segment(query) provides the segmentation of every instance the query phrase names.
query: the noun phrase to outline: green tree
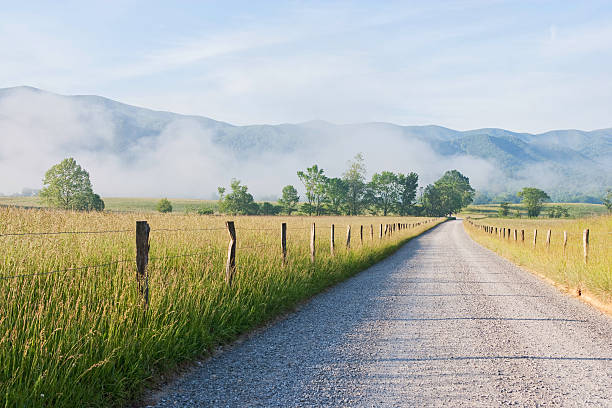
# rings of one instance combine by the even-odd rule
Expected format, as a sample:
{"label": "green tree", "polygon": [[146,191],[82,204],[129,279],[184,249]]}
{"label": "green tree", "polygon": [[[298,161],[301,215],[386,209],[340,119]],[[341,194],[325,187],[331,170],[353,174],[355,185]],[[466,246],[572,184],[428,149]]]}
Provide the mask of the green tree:
{"label": "green tree", "polygon": [[313,212],[317,215],[321,215],[322,205],[325,195],[325,183],[327,178],[324,174],[324,170],[319,168],[315,163],[313,166],[306,169],[306,171],[298,171],[297,174],[299,178],[305,186],[307,202],[308,206],[304,206],[310,216]]}
{"label": "green tree", "polygon": [[100,196],[93,193],[93,191],[88,172],[81,167],[73,158],[67,158],[58,164],[54,165],[47,171],[43,180],[43,187],[40,192],[40,196],[44,202],[51,206],[69,210],[96,210],[100,211],[104,209],[104,203]]}
{"label": "green tree", "polygon": [[365,180],[366,169],[363,155],[362,153],[358,153],[353,160],[348,162],[349,167],[343,175],[342,178],[347,185],[348,190],[346,199],[348,208],[349,215],[356,215],[360,213],[363,205],[364,197],[366,190],[366,184]]}
{"label": "green tree", "polygon": [[347,201],[349,186],[347,182],[339,178],[327,178],[325,185],[325,202],[330,214],[338,215],[342,212],[342,208]]}
{"label": "green tree", "polygon": [[281,207],[280,206],[276,206],[269,202],[263,202],[260,206],[260,214],[265,215],[275,215],[279,213],[281,209]]}
{"label": "green tree", "polygon": [[530,218],[539,216],[543,206],[543,201],[550,199],[547,193],[537,188],[531,187],[524,187],[523,190],[517,193],[517,196],[520,197],[523,203],[526,207]]}
{"label": "green tree", "polygon": [[608,189],[606,194],[602,200],[603,203],[606,207],[608,211],[608,212],[612,212],[612,189]]}
{"label": "green tree", "polygon": [[173,207],[170,201],[166,198],[162,198],[157,204],[156,208],[158,212],[165,213],[169,213],[173,211]]}
{"label": "green tree", "polygon": [[443,176],[432,185],[428,185],[423,193],[422,200],[423,209],[426,215],[431,216],[449,216],[460,211],[464,207],[468,205],[472,202],[475,192],[469,183],[469,179],[456,170],[452,170],[446,172]]}
{"label": "green tree", "polygon": [[507,217],[509,214],[509,203],[507,202],[502,202],[501,204],[500,202],[500,207],[498,210],[498,215],[501,217]]}
{"label": "green tree", "polygon": [[549,216],[550,218],[554,218],[569,217],[569,212],[568,208],[557,205],[553,206],[548,209]]}
{"label": "green tree", "polygon": [[[232,179],[230,184],[231,192],[223,196],[222,200],[220,200],[220,211],[226,213],[234,215],[250,215],[258,213],[259,207],[254,201],[253,197],[248,191],[248,187],[245,185],[241,185],[240,180]],[[221,193],[222,188],[224,193],[226,191],[220,186],[219,191]]]}
{"label": "green tree", "polygon": [[398,203],[397,208],[400,215],[404,216],[410,214],[415,202],[417,188],[418,186],[418,174],[412,172],[405,175],[399,172],[397,176],[398,196]]}
{"label": "green tree", "polygon": [[385,216],[396,207],[399,197],[398,180],[397,175],[389,171],[384,171],[380,173],[375,173],[372,177],[371,181],[368,185],[368,195],[372,205]]}
{"label": "green tree", "polygon": [[299,196],[297,190],[291,185],[286,185],[282,190],[282,197],[278,201],[282,208],[283,212],[289,215],[293,212],[297,210],[297,205],[299,201]]}

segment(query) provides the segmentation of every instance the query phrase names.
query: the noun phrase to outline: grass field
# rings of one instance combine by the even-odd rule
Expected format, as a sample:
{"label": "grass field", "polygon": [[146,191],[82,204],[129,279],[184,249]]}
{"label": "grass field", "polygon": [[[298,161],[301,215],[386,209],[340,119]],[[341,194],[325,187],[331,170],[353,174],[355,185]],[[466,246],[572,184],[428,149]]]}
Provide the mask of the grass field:
{"label": "grass field", "polygon": [[[155,212],[159,198],[128,198],[107,197],[103,198],[105,204],[105,209],[109,211],[118,212]],[[214,200],[186,199],[177,199],[169,198],[173,206],[173,212],[177,212],[184,213],[190,207],[198,207],[203,205],[217,209],[218,201]],[[37,197],[0,197],[0,205],[9,206],[43,208],[47,206]]]}
{"label": "grass field", "polygon": [[[559,206],[567,208],[571,218],[581,218],[591,216],[596,216],[608,214],[606,207],[601,204],[571,203],[545,203],[540,218],[544,219],[548,218],[548,209],[552,206]],[[484,205],[471,205],[462,211],[462,215],[476,217],[477,216],[498,217],[499,204],[488,204]],[[506,218],[517,218],[517,209],[521,218],[527,218],[527,209],[521,204],[509,204],[510,213]]]}
{"label": "grass field", "polygon": [[[518,264],[545,276],[573,293],[586,291],[605,304],[612,304],[612,215],[570,220],[530,220],[508,219],[476,219],[472,221],[477,225],[484,225],[509,229],[511,233],[509,237],[504,238],[495,233],[486,232],[464,221],[465,230],[479,243]],[[588,263],[585,264],[583,253],[583,231],[589,228],[589,242]],[[547,230],[551,230],[550,247],[546,245]],[[564,250],[563,239],[563,231],[567,232],[567,245]],[[535,248],[533,244],[534,232],[537,228],[537,240]],[[521,242],[521,230],[525,230],[525,241]],[[514,241],[514,230],[518,230],[518,240]]]}
{"label": "grass field", "polygon": [[[245,332],[292,308],[299,302],[377,262],[394,251],[402,243],[436,224],[438,220],[400,231],[382,239],[378,237],[379,224],[424,222],[423,218],[327,217],[235,217],[237,236],[237,272],[232,287],[225,285],[224,276],[228,239],[223,217],[145,213],[81,213],[11,208],[0,208],[0,361],[0,399],[5,407],[96,406],[120,406],[137,397],[148,380],[184,361],[206,353],[218,344],[228,342]],[[149,271],[150,305],[145,311],[137,286],[135,264],[135,220],[146,219],[151,225]],[[280,254],[280,222],[288,222],[288,263],[283,267]],[[311,265],[309,250],[310,225],[317,224],[316,261]],[[330,255],[330,225],[336,224],[336,254]],[[349,223],[352,227],[352,244],[350,249],[345,248],[346,230]],[[70,231],[84,232],[32,235],[10,235]],[[361,243],[360,225],[365,225],[365,237]],[[370,225],[374,225],[374,239],[370,234]]]}

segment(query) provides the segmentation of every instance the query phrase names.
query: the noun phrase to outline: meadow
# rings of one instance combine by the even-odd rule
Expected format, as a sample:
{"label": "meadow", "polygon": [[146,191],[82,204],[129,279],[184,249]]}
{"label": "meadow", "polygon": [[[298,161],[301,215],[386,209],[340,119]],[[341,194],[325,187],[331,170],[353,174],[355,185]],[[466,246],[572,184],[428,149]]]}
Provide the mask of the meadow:
{"label": "meadow", "polygon": [[[559,206],[566,208],[569,214],[569,218],[579,218],[596,216],[609,214],[607,208],[602,204],[574,203],[544,203],[542,211],[539,218],[544,219],[548,218],[548,212],[550,207]],[[471,205],[461,211],[463,215],[475,217],[481,216],[494,217],[498,217],[499,204],[484,204],[482,205]],[[522,204],[509,204],[509,212],[508,216],[503,218],[527,218],[527,208]]]}
{"label": "meadow", "polygon": [[[471,219],[471,222],[464,222],[464,226],[471,237],[481,244],[516,263],[529,269],[553,281],[559,286],[572,293],[594,298],[605,307],[612,305],[612,216],[598,216],[578,219],[550,219],[546,220],[534,219],[499,219],[491,218]],[[585,263],[583,241],[583,231],[589,229],[588,259]],[[511,232],[504,237],[498,234],[505,227]],[[494,227],[488,232],[479,226]],[[550,244],[545,243],[550,229]],[[567,237],[567,244],[564,246],[564,231]],[[537,237],[535,247],[533,241],[537,229]],[[524,243],[521,238],[521,230],[524,230]],[[514,230],[517,230],[517,240],[514,239]]]}
{"label": "meadow", "polygon": [[[83,213],[7,207],[0,209],[0,359],[0,397],[5,407],[90,406],[122,406],[137,398],[147,383],[181,363],[206,354],[215,348],[293,308],[300,302],[383,259],[408,240],[439,223],[442,219],[378,217],[227,217],[149,213]],[[145,307],[136,278],[135,251],[135,222],[146,219],[151,227],[148,270],[149,304]],[[236,274],[230,287],[224,279],[229,237],[225,224],[229,218],[235,221],[237,239]],[[379,237],[380,224],[407,223],[414,226]],[[281,222],[287,223],[287,262],[283,265],[280,246]],[[310,238],[312,222],[316,225],[315,263],[311,263]],[[336,231],[336,246],[333,256],[330,249],[330,230],[333,223]],[[351,247],[346,248],[346,231],[349,224],[352,228]],[[360,233],[362,224],[364,228],[363,241]]]}

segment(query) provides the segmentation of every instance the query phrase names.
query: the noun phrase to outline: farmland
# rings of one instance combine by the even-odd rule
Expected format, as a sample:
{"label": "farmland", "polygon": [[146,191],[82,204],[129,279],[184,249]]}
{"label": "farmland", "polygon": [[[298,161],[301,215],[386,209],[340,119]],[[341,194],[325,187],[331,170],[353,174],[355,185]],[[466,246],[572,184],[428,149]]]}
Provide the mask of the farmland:
{"label": "farmland", "polygon": [[[575,203],[544,203],[540,218],[547,218],[549,209],[554,206],[560,206],[567,209],[570,218],[579,218],[593,216],[604,215],[608,213],[606,207],[601,204]],[[500,206],[499,204],[486,204],[482,205],[470,205],[462,211],[462,214],[469,216],[476,217],[480,216],[497,217]],[[527,218],[527,208],[522,204],[509,204],[508,208],[509,213],[507,218]]]}
{"label": "farmland", "polygon": [[[608,306],[612,301],[612,215],[568,220],[493,219],[489,218],[472,220],[473,224],[465,221],[464,225],[471,237],[481,244],[516,263],[550,279],[568,291],[594,297]],[[588,259],[585,263],[583,235],[585,229],[589,229]],[[511,230],[505,237],[499,233],[504,228]],[[494,228],[488,232],[478,226],[490,226]],[[550,231],[550,245],[546,242],[549,229]],[[567,244],[564,246],[564,231],[567,235]],[[524,230],[524,243],[521,238],[521,230]],[[535,245],[534,241],[535,229],[537,233]],[[517,230],[517,241],[514,234]]]}
{"label": "farmland", "polygon": [[[0,208],[0,249],[2,256],[0,287],[2,318],[0,322],[0,358],[3,362],[0,378],[0,394],[5,406],[117,406],[135,398],[150,378],[196,356],[201,355],[282,313],[291,310],[297,303],[346,278],[389,255],[407,240],[430,228],[443,219],[376,217],[234,217],[237,237],[236,274],[230,287],[224,279],[228,240],[224,217],[146,213],[88,213]],[[145,306],[136,278],[134,227],[137,220],[147,220],[151,229],[148,271],[149,303]],[[283,265],[280,247],[281,222],[287,222],[287,263]],[[380,224],[402,224],[406,227],[380,237]],[[310,252],[312,222],[316,224],[314,264]],[[334,255],[330,254],[330,231],[334,223],[336,234]],[[350,248],[346,245],[348,225],[352,227]]]}

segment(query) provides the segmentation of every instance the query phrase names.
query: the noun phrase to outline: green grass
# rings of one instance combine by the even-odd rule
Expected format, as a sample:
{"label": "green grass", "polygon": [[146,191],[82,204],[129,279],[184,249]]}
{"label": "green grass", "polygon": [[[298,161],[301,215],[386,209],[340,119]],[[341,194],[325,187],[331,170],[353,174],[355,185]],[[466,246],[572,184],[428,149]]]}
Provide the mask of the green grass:
{"label": "green grass", "polygon": [[[567,208],[570,214],[570,218],[580,218],[604,215],[608,214],[606,207],[600,204],[572,203],[545,203],[539,218],[548,219],[548,208],[552,206],[559,206]],[[488,204],[484,205],[472,205],[463,210],[461,214],[467,216],[475,216],[498,217],[499,204]],[[527,209],[521,204],[510,204],[509,207],[510,212],[507,218],[517,218],[516,213],[518,209],[521,218],[527,218]]]}
{"label": "green grass", "polygon": [[[128,230],[104,234],[82,234],[18,236],[0,236],[0,276],[35,273],[80,266],[105,264],[113,260],[127,260],[123,263],[62,273],[0,280],[0,405],[7,407],[93,407],[122,406],[138,397],[149,380],[185,361],[210,352],[216,345],[225,343],[291,309],[299,302],[383,259],[409,239],[434,226],[432,222],[379,239],[377,232],[371,239],[369,226],[395,222],[416,223],[425,219],[381,217],[234,217],[238,237],[237,270],[232,288],[224,283],[224,273],[228,239],[223,217],[148,213],[88,213],[0,208],[0,234],[30,232]],[[136,282],[134,222],[143,218],[151,224],[149,274],[150,304],[147,310],[143,309]],[[288,265],[282,266],[279,248],[280,222],[288,222]],[[312,221],[317,223],[316,264],[311,265],[309,253],[309,231]],[[337,228],[336,256],[330,254],[329,229],[333,222]],[[353,243],[350,250],[341,245],[348,224],[352,226]],[[358,238],[361,224],[366,227],[363,244]]]}

